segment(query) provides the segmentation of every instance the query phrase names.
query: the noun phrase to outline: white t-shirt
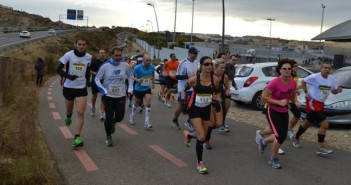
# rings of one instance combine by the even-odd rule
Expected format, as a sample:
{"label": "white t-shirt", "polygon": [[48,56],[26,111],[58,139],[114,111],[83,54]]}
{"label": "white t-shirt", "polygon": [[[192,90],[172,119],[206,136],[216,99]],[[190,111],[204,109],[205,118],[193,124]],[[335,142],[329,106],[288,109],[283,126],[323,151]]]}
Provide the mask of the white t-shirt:
{"label": "white t-shirt", "polygon": [[338,84],[334,77],[332,75],[328,75],[328,77],[326,78],[322,77],[321,73],[320,72],[307,76],[309,77],[304,78],[304,80],[309,86],[309,93],[312,99],[316,100],[316,101],[324,103],[328,96],[329,96],[330,92],[338,88]]}
{"label": "white t-shirt", "polygon": [[[133,88],[133,77],[131,69],[129,65],[125,62],[120,62],[119,65],[112,65],[109,60],[108,62],[107,60],[99,69],[95,78],[95,83],[97,86],[99,91],[103,94],[107,96],[115,98],[118,97],[122,97],[126,96],[126,88],[125,79],[127,78],[129,83],[128,92],[132,92]],[[103,84],[100,83],[101,79],[103,82]]]}
{"label": "white t-shirt", "polygon": [[[196,75],[198,68],[198,62],[196,61],[192,61],[194,62],[189,61],[187,57],[186,59],[184,59],[180,62],[177,70],[176,75],[188,75],[186,76]],[[178,80],[178,92],[182,92],[187,81],[187,79],[183,79],[185,80]],[[192,88],[188,90],[191,91],[192,91]]]}
{"label": "white t-shirt", "polygon": [[92,57],[90,54],[86,53],[83,57],[79,57],[75,55],[73,50],[71,50],[63,55],[59,60],[61,63],[66,65],[68,62],[68,74],[77,76],[79,77],[72,81],[68,79],[66,79],[63,86],[68,88],[81,89],[86,87],[86,78],[85,78],[87,67],[90,65]]}

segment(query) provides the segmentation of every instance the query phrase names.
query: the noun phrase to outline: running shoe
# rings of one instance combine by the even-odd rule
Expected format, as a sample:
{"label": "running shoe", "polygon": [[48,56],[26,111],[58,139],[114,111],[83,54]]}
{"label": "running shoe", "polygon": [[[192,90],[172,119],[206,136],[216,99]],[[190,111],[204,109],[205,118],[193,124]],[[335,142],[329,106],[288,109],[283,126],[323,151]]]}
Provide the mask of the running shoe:
{"label": "running shoe", "polygon": [[165,103],[166,102],[165,97],[162,97],[162,103]]}
{"label": "running shoe", "polygon": [[316,154],[327,155],[328,154],[332,154],[333,152],[333,150],[332,149],[322,148],[324,147],[319,147],[316,152]]}
{"label": "running shoe", "polygon": [[224,124],[225,130],[226,128],[225,132],[230,132],[229,126],[226,124]]}
{"label": "running shoe", "polygon": [[137,106],[137,111],[138,113],[142,113],[143,112],[143,108],[139,106],[138,108]]}
{"label": "running shoe", "polygon": [[91,116],[95,116],[95,107],[92,107],[91,110]]}
{"label": "running shoe", "polygon": [[293,141],[294,134],[292,130],[288,129],[288,130],[287,134],[290,140]]}
{"label": "running shoe", "polygon": [[101,112],[100,115],[100,120],[101,122],[105,121],[105,116],[104,112]]}
{"label": "running shoe", "polygon": [[66,117],[65,119],[65,123],[67,127],[70,126],[70,125],[72,121],[71,117]]}
{"label": "running shoe", "polygon": [[182,129],[181,128],[180,129],[178,120],[173,120],[171,124],[172,128],[178,130]]}
{"label": "running shoe", "polygon": [[172,106],[170,102],[167,102],[166,104],[167,108],[171,108]]}
{"label": "running shoe", "polygon": [[150,122],[151,121],[145,121],[144,128],[147,129],[151,129],[152,127],[152,126]]}
{"label": "running shoe", "polygon": [[263,138],[260,138],[259,141],[258,148],[260,153],[263,154],[265,149],[267,145],[263,144]]}
{"label": "running shoe", "polygon": [[187,120],[184,124],[186,128],[190,131],[191,131],[195,130],[193,128],[192,122],[189,120]]}
{"label": "running shoe", "polygon": [[256,135],[255,140],[258,145],[261,139],[262,141],[263,139],[263,138],[260,134],[261,130],[256,130]]}
{"label": "running shoe", "polygon": [[279,148],[278,153],[280,155],[284,155],[285,151],[284,153],[284,149],[283,151],[281,148]]}
{"label": "running shoe", "polygon": [[278,158],[271,158],[268,163],[269,165],[276,169],[280,169],[281,167],[280,163],[279,162]]}
{"label": "running shoe", "polygon": [[105,145],[110,147],[113,146],[112,136],[107,136],[105,143]]}
{"label": "running shoe", "polygon": [[300,144],[299,143],[299,138],[298,140],[294,134],[292,144],[295,148],[301,148]]}
{"label": "running shoe", "polygon": [[72,146],[76,148],[81,147],[85,146],[84,145],[84,142],[82,141],[80,137],[76,137],[73,141],[73,142]]}
{"label": "running shoe", "polygon": [[219,133],[225,133],[230,132],[229,127],[228,127],[224,125],[225,126],[223,126],[219,129]]}
{"label": "running shoe", "polygon": [[158,99],[160,102],[162,97],[159,91],[158,93]]}
{"label": "running shoe", "polygon": [[192,146],[191,145],[191,139],[188,138],[189,132],[186,130],[184,130],[183,135],[184,133],[185,141],[185,145],[188,147]]}
{"label": "running shoe", "polygon": [[209,143],[209,141],[205,141],[203,145],[204,148],[208,150],[211,150],[212,148],[212,147]]}
{"label": "running shoe", "polygon": [[131,114],[130,113],[130,118],[129,123],[132,125],[136,124],[135,123],[135,116]]}
{"label": "running shoe", "polygon": [[199,173],[203,174],[207,174],[208,172],[208,171],[203,162],[202,160],[200,163],[198,163],[196,168]]}
{"label": "running shoe", "polygon": [[128,99],[128,107],[131,108],[132,108],[132,101],[129,101]]}
{"label": "running shoe", "polygon": [[114,134],[115,133],[115,129],[116,123],[112,123],[111,129],[111,133]]}

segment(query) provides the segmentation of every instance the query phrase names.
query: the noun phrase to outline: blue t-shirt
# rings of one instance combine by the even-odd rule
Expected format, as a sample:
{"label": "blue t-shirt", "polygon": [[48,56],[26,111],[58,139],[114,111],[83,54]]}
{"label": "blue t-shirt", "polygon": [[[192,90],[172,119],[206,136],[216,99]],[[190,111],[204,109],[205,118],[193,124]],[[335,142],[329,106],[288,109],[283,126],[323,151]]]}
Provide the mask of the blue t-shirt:
{"label": "blue t-shirt", "polygon": [[136,82],[134,89],[137,91],[146,91],[150,89],[151,89],[152,81],[151,76],[153,79],[154,71],[155,71],[155,67],[151,64],[150,65],[148,68],[145,68],[143,64],[142,64],[135,66],[133,70],[133,73],[137,79],[143,78],[143,82]]}

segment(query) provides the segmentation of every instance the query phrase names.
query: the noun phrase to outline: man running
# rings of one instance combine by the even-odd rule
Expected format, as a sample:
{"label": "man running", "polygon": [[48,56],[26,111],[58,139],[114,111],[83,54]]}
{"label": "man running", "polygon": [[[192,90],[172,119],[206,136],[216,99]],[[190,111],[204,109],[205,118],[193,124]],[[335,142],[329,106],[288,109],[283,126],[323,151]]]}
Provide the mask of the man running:
{"label": "man running", "polygon": [[136,107],[140,105],[142,99],[146,107],[145,116],[144,128],[147,129],[153,128],[152,127],[150,120],[151,106],[151,87],[154,88],[154,74],[155,68],[151,63],[150,55],[148,54],[144,54],[143,57],[143,63],[138,65],[133,69],[134,79],[136,83],[134,89],[135,102],[134,102],[130,116],[130,124],[134,125],[135,123],[135,119]]}
{"label": "man running", "polygon": [[[307,115],[305,121],[299,128],[294,138],[294,147],[300,148],[299,141],[300,137],[314,122],[318,122],[320,127],[319,126],[318,137],[319,147],[315,153],[324,155],[333,153],[333,150],[327,148],[327,144],[324,142],[327,129],[328,129],[329,125],[328,121],[324,113],[324,103],[331,92],[333,94],[337,94],[342,92],[342,88],[338,84],[335,78],[331,75],[329,75],[331,70],[331,62],[327,60],[324,60],[321,66],[321,72],[313,74],[303,79],[302,84],[301,84],[306,96],[306,109]],[[307,83],[310,86],[307,89]]]}
{"label": "man running", "polygon": [[166,89],[165,91],[166,95],[165,102],[166,100],[166,105],[167,107],[171,107],[170,99],[172,91],[175,90],[175,86],[177,83],[176,78],[176,74],[179,64],[175,54],[171,52],[170,56],[171,60],[166,62],[164,65],[164,73],[166,76]]}
{"label": "man running", "polygon": [[[87,84],[89,87],[90,69],[90,64],[92,57],[90,54],[86,53],[87,45],[87,40],[80,38],[78,38],[75,43],[75,49],[68,52],[63,55],[59,60],[60,62],[57,71],[60,76],[65,78],[63,86],[63,95],[66,100],[66,115],[65,122],[67,126],[71,126],[72,118],[74,102],[76,102],[77,115],[76,126],[75,134],[73,144],[72,146],[76,148],[84,146],[84,142],[80,139],[81,132],[84,122],[84,113],[86,109],[87,103]],[[66,71],[62,70],[66,63]]]}
{"label": "man running", "polygon": [[[100,92],[105,103],[106,113],[106,119],[104,123],[106,135],[106,140],[105,144],[108,146],[113,146],[112,135],[115,131],[115,124],[123,120],[125,112],[126,94],[126,90],[125,79],[127,76],[128,82],[128,88],[127,92],[131,93],[133,89],[133,77],[131,69],[126,62],[121,62],[122,56],[122,49],[115,47],[110,51],[111,57],[107,62],[102,65],[97,74],[95,78],[95,82]],[[103,82],[101,85],[101,81]]]}
{"label": "man running", "polygon": [[[95,112],[96,110],[95,106],[98,93],[98,89],[95,82],[95,77],[101,65],[105,62],[106,62],[106,54],[105,50],[101,49],[100,51],[99,49],[99,53],[97,58],[92,60],[90,67],[90,71],[92,75],[91,86],[92,96],[91,101],[92,105],[91,114],[93,116],[95,116]],[[101,99],[101,103],[100,108],[101,109],[100,114],[100,121],[104,121],[105,117],[105,109],[102,97]]]}
{"label": "man running", "polygon": [[[172,121],[172,128],[177,129],[175,130],[180,130],[178,119],[179,116],[182,110],[181,95],[181,94],[188,79],[193,76],[196,75],[198,66],[198,62],[195,61],[197,57],[199,51],[194,47],[190,47],[188,51],[188,57],[182,60],[179,64],[176,75],[176,79],[178,80],[178,106],[174,114],[174,117]],[[185,123],[185,125],[189,130],[193,130],[190,119],[188,119]],[[185,100],[189,100],[192,92],[193,88],[189,88],[191,89],[188,89],[186,95],[187,95]]]}

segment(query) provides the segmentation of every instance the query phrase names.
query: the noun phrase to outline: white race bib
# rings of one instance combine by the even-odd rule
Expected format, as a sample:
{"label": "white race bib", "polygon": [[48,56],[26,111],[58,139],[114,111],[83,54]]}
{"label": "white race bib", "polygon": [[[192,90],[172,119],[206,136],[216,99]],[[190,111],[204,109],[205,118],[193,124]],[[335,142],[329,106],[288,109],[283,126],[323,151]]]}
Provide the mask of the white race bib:
{"label": "white race bib", "polygon": [[320,99],[325,100],[326,100],[330,93],[330,91],[331,87],[325,86],[319,86],[319,89],[318,94]]}
{"label": "white race bib", "polygon": [[141,82],[141,86],[150,86],[151,82],[151,79],[148,77],[142,77],[143,81]]}
{"label": "white race bib", "polygon": [[82,63],[74,63],[72,64],[73,68],[71,70],[70,68],[70,73],[71,75],[75,75],[79,77],[85,76],[86,68],[86,66]]}
{"label": "white race bib", "polygon": [[169,74],[169,76],[175,76],[176,75],[176,71],[170,71]]}
{"label": "white race bib", "polygon": [[212,94],[196,94],[195,102],[195,106],[200,107],[205,107],[211,104],[212,100]]}
{"label": "white race bib", "polygon": [[122,90],[123,90],[121,85],[110,85],[109,88],[109,94],[113,96],[118,96]]}

